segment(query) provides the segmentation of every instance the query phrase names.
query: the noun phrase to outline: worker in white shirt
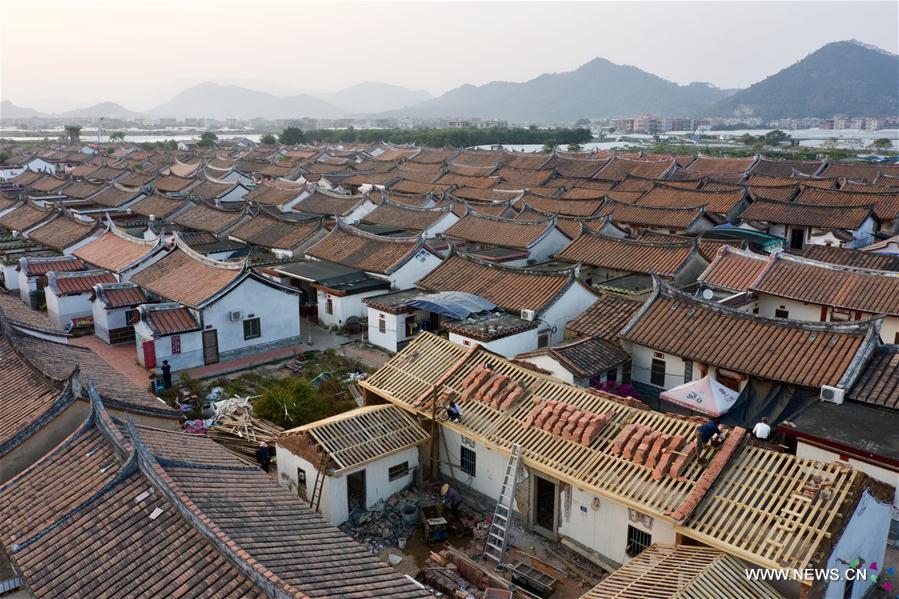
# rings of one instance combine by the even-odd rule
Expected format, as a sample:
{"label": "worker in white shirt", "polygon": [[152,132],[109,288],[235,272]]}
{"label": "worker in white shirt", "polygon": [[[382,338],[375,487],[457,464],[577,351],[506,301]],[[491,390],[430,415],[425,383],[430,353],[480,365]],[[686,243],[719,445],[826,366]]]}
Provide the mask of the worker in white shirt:
{"label": "worker in white shirt", "polygon": [[755,437],[760,440],[766,440],[770,437],[771,429],[767,417],[763,417],[754,427],[752,432]]}

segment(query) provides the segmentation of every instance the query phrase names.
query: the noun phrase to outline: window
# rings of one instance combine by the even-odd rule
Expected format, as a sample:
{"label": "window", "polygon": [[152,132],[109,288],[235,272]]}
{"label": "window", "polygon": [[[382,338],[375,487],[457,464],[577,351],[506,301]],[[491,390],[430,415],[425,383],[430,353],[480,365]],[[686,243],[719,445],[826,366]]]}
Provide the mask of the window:
{"label": "window", "polygon": [[408,475],[409,471],[408,461],[400,463],[394,466],[389,467],[388,471],[388,475],[389,481],[393,481],[404,477]]}
{"label": "window", "polygon": [[650,383],[653,385],[663,387],[665,384],[665,361],[661,359],[653,358],[651,366]]}
{"label": "window", "polygon": [[378,329],[379,333],[386,333],[386,322],[385,318],[383,314],[380,314],[378,320]]}
{"label": "window", "polygon": [[137,309],[130,309],[125,311],[125,318],[126,324],[131,324],[131,325],[135,324],[139,321],[139,317]]}
{"label": "window", "polygon": [[550,330],[544,330],[539,332],[538,333],[538,348],[548,347],[550,338]]}
{"label": "window", "polygon": [[326,301],[326,305],[325,309],[327,314],[332,315],[333,313],[333,303],[332,298],[328,297],[327,297]]}
{"label": "window", "polygon": [[850,310],[838,308],[831,308],[831,322],[846,322],[852,320],[852,311]]}
{"label": "window", "polygon": [[305,500],[307,499],[307,491],[306,474],[305,470],[301,468],[297,468],[297,492],[299,497]]}
{"label": "window", "polygon": [[692,360],[684,360],[684,382],[686,383],[692,381],[693,377],[693,364]]}
{"label": "window", "polygon": [[472,450],[465,447],[461,447],[461,470],[465,473],[471,476],[476,476],[476,453]]}
{"label": "window", "polygon": [[635,557],[652,544],[651,534],[629,525],[628,527],[627,538],[626,554],[631,557]]}
{"label": "window", "polygon": [[257,338],[261,337],[261,330],[260,317],[247,319],[243,321],[244,337],[245,340]]}
{"label": "window", "polygon": [[774,312],[774,317],[780,319],[788,319],[789,317],[789,313],[787,310],[783,309],[776,309]]}

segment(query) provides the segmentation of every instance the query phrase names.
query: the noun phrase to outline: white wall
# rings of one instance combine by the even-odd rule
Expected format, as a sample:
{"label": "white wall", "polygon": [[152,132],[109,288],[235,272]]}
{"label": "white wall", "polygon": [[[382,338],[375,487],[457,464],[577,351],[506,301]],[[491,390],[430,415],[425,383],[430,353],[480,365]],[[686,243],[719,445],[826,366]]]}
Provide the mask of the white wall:
{"label": "white wall", "polygon": [[[199,367],[204,365],[202,342],[202,337],[199,331],[180,333],[180,340],[181,352],[177,354],[172,354],[172,336],[165,336],[154,340],[157,370],[164,360],[168,360],[172,368],[173,380],[177,378],[176,371],[184,370]],[[143,342],[153,340],[149,329],[144,322],[140,322],[135,325],[135,345],[138,363],[145,367],[143,356]]]}
{"label": "white wall", "polygon": [[[899,520],[899,472],[849,457],[845,462],[857,470],[865,473],[874,479],[895,487],[892,514],[893,519]],[[841,461],[838,453],[825,448],[821,448],[798,439],[796,453],[797,457],[810,458],[825,463]]]}
{"label": "white wall", "polygon": [[81,294],[73,295],[56,296],[48,285],[45,289],[45,294],[48,316],[53,323],[62,329],[71,319],[88,317],[92,316],[91,297],[91,292],[86,292]]}
{"label": "white wall", "polygon": [[[219,352],[223,360],[228,359],[227,352],[239,352],[255,346],[269,346],[295,338],[299,343],[300,329],[299,296],[276,289],[251,278],[247,278],[219,300],[202,310],[201,322],[207,330],[211,328],[217,330]],[[250,314],[260,318],[261,336],[254,339],[244,340],[243,320],[248,319]],[[233,311],[241,311],[241,320],[231,321],[228,313]]]}
{"label": "white wall", "polygon": [[556,359],[548,355],[540,355],[523,358],[524,361],[531,363],[542,369],[549,371],[552,375],[570,384],[575,384],[574,375],[560,364]]}
{"label": "white wall", "polygon": [[[572,487],[570,519],[565,519],[565,509],[561,511],[559,534],[601,555],[607,560],[620,564],[624,564],[631,559],[626,553],[628,525],[651,534],[653,543],[674,545],[676,538],[676,534],[671,524],[654,518],[651,527],[647,527],[641,522],[630,522],[628,507],[607,498],[602,498],[576,487]],[[599,501],[598,509],[593,509],[595,498]],[[560,495],[560,502],[565,502],[564,491]]]}
{"label": "white wall", "polygon": [[552,305],[538,317],[549,326],[555,328],[550,337],[550,344],[557,344],[564,340],[566,327],[568,323],[587,309],[597,300],[596,296],[582,285],[576,282],[569,287]]}
{"label": "white wall", "polygon": [[126,313],[133,308],[127,307],[123,307],[107,309],[104,303],[98,299],[94,299],[91,303],[91,307],[94,324],[94,333],[107,343],[111,343],[109,333],[109,331],[124,328],[128,326]]}
{"label": "white wall", "polygon": [[[340,525],[349,518],[346,476],[365,469],[366,504],[369,508],[380,501],[407,488],[415,482],[415,470],[418,466],[419,451],[416,446],[384,457],[359,467],[342,472],[337,476],[327,476],[324,482],[320,507],[320,514],[333,525]],[[276,450],[279,483],[297,492],[297,468],[305,470],[307,500],[311,498],[317,474],[317,466],[279,446]],[[389,481],[389,468],[402,463],[408,462],[409,470],[407,474],[393,481]]]}
{"label": "white wall", "polygon": [[484,342],[452,332],[449,333],[449,340],[460,345],[467,347],[472,347],[476,345],[482,345],[487,349],[503,356],[507,358],[511,358],[519,354],[537,349],[538,345],[538,340],[539,328],[528,330],[488,342]]}
{"label": "white wall", "polygon": [[[867,580],[859,580],[854,583],[851,599],[861,599],[871,587],[873,576],[881,574],[889,528],[890,506],[879,502],[865,490],[849,522],[835,546],[827,562],[826,569],[836,568],[844,573],[849,567],[839,561],[854,562],[859,556],[865,560],[864,568],[868,576]],[[845,580],[829,582],[824,595],[825,599],[840,599],[844,598]],[[869,569],[872,563],[878,563],[878,571]]]}
{"label": "white wall", "polygon": [[559,252],[570,243],[570,240],[555,227],[553,227],[550,232],[537,242],[529,251],[529,258],[538,261],[544,261]]}
{"label": "white wall", "polygon": [[[822,305],[804,302],[762,293],[758,293],[758,299],[759,315],[770,318],[774,318],[774,311],[782,307],[789,311],[789,320],[797,320],[817,322],[821,322]],[[896,336],[899,331],[899,317],[887,316],[883,321],[881,332],[881,339],[886,343],[893,343],[897,340]],[[856,319],[853,309],[853,319],[858,320],[870,318],[877,315],[867,312],[861,312],[861,318]],[[832,308],[828,306],[826,320],[832,323]]]}
{"label": "white wall", "polygon": [[[426,249],[422,249],[402,266],[387,277],[391,284],[392,288],[396,290],[404,290],[413,288],[416,282],[423,278],[439,265],[443,260]],[[383,274],[378,277],[383,279]]]}
{"label": "white wall", "polygon": [[[353,317],[364,318],[367,313],[367,306],[361,301],[365,298],[377,295],[383,295],[386,291],[381,289],[351,295],[341,296],[334,295],[317,288],[317,295],[318,317],[324,326],[342,326],[348,318]],[[327,298],[332,298],[332,314],[327,313]]]}
{"label": "white wall", "polygon": [[28,277],[23,269],[17,272],[18,287],[20,299],[26,304],[30,305],[30,293],[37,290],[37,277]]}
{"label": "white wall", "polygon": [[4,286],[7,290],[12,291],[19,289],[19,274],[17,271],[17,264],[12,263],[2,265],[3,280]]}
{"label": "white wall", "polygon": [[[674,355],[656,351],[641,345],[634,344],[622,339],[622,348],[632,356],[631,378],[635,381],[650,385],[651,375],[651,368],[655,353],[661,353],[665,362],[665,369],[666,375],[664,389],[669,389],[685,383],[684,370],[684,362],[682,358]],[[691,381],[701,378],[698,364],[694,363]]]}
{"label": "white wall", "polygon": [[[430,312],[422,310],[416,310],[411,313],[404,313],[396,315],[369,307],[367,311],[368,325],[368,341],[373,344],[395,353],[400,343],[415,336],[406,334],[405,323],[407,316],[415,315],[416,321],[420,323],[429,319]],[[385,325],[385,332],[381,333],[379,327],[379,316],[384,315]],[[421,326],[416,333],[421,330]]]}
{"label": "white wall", "polygon": [[442,233],[456,223],[460,219],[450,210],[442,217],[435,222],[422,233],[425,238],[432,238],[438,234]]}
{"label": "white wall", "polygon": [[[458,482],[486,496],[495,502],[499,495],[503,478],[509,459],[508,455],[488,448],[474,440],[474,447],[469,443],[466,447],[475,451],[476,459],[475,476],[471,476],[461,471],[460,466],[462,439],[462,434],[446,426],[441,426],[440,434],[443,438],[440,444],[440,471],[446,480],[452,480],[450,467],[448,461],[453,464],[455,477]],[[465,500],[465,493],[462,489],[463,500]],[[517,510],[517,502],[512,507]],[[463,405],[463,422],[465,405]]]}

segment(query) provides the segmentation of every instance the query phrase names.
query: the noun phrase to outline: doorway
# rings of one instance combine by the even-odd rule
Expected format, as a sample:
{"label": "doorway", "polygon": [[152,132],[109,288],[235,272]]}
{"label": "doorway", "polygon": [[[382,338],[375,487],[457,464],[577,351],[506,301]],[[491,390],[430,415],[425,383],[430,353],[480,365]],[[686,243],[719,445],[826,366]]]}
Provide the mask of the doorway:
{"label": "doorway", "polygon": [[534,482],[532,500],[533,527],[540,534],[555,539],[558,525],[557,519],[558,491],[558,486],[555,482],[534,474]]}
{"label": "doorway", "polygon": [[347,475],[346,479],[347,485],[347,499],[348,511],[351,513],[355,511],[365,511],[366,507],[366,486],[365,471],[364,469],[357,472]]}
{"label": "doorway", "polygon": [[804,246],[805,234],[805,229],[799,228],[791,228],[790,233],[790,248],[796,250],[802,250]]}
{"label": "doorway", "polygon": [[202,334],[203,351],[204,359],[204,364],[208,365],[218,363],[219,359],[219,355],[217,334],[217,330],[213,329],[209,330],[204,330]]}

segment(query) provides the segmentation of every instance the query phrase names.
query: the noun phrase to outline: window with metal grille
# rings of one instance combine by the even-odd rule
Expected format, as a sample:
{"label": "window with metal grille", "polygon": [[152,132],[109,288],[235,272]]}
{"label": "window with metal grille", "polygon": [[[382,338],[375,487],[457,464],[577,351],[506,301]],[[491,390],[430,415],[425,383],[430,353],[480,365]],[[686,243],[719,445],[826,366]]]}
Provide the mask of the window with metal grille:
{"label": "window with metal grille", "polygon": [[386,333],[386,321],[384,316],[380,314],[378,321],[378,329],[379,333]]}
{"label": "window with metal grille", "polygon": [[329,296],[326,300],[326,313],[330,315],[334,314],[333,313],[333,302],[332,300]]}
{"label": "window with metal grille", "polygon": [[550,342],[550,338],[551,330],[543,330],[538,332],[538,348],[547,347]]}
{"label": "window with metal grille", "polygon": [[789,311],[785,309],[776,309],[774,312],[774,317],[780,319],[789,319]]}
{"label": "window with metal grille", "polygon": [[393,481],[400,478],[407,476],[409,472],[409,468],[408,461],[407,461],[388,468],[388,475],[389,481]]}
{"label": "window with metal grille", "polygon": [[684,382],[686,383],[692,381],[693,375],[693,362],[690,360],[684,360]]}
{"label": "window with metal grille", "polygon": [[652,542],[651,534],[629,525],[628,528],[626,554],[631,557],[635,557],[650,546]]}
{"label": "window with metal grille", "polygon": [[461,465],[461,470],[465,473],[471,476],[476,476],[476,453],[472,450],[465,447],[461,447],[461,457],[460,461]]}
{"label": "window with metal grille", "polygon": [[663,387],[665,384],[665,361],[661,359],[653,359],[651,364],[650,383],[653,385]]}
{"label": "window with metal grille", "polygon": [[244,336],[245,340],[261,337],[261,328],[260,317],[248,319],[243,321]]}

